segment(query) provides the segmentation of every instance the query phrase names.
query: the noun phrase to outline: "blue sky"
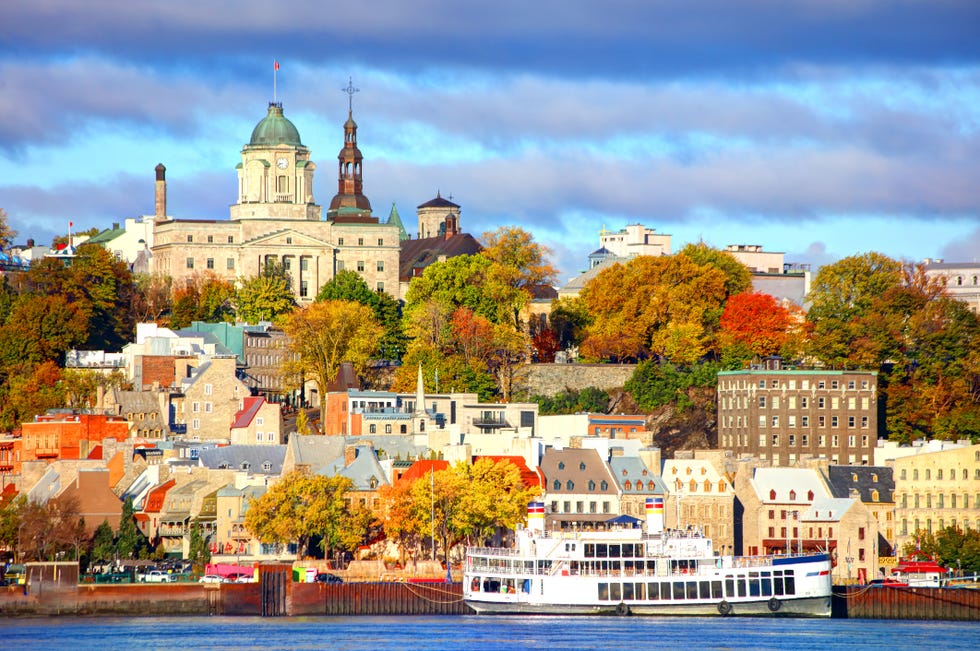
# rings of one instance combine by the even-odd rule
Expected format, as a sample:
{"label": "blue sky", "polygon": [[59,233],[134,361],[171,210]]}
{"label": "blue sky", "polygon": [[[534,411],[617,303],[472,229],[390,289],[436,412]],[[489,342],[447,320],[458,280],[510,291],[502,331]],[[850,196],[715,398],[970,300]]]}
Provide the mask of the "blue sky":
{"label": "blue sky", "polygon": [[360,91],[353,97],[367,196],[382,219],[394,203],[411,231],[416,206],[441,192],[461,205],[463,229],[477,235],[502,225],[521,225],[550,247],[562,282],[584,268],[601,230],[637,222],[672,235],[675,250],[699,238],[719,248],[732,243],[758,244],[814,266],[871,249],[904,259],[980,260],[980,4],[973,0],[622,0],[610,3],[563,1],[468,3],[428,0],[363,2],[217,0],[213,1],[33,0],[0,4],[0,200],[20,243],[30,237],[46,243],[73,221],[78,228],[103,227],[153,210],[153,167],[167,165],[169,212],[178,218],[226,218],[235,193],[239,153],[273,96],[273,60],[280,61],[277,96],[318,164],[314,199],[325,206],[336,191],[336,156],[341,147],[348,77]]}

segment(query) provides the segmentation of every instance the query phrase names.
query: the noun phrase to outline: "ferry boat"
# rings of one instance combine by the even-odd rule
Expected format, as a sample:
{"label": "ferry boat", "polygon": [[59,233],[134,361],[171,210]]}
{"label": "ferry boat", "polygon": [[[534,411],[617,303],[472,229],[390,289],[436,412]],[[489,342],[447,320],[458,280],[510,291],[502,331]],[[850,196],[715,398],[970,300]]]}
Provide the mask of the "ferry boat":
{"label": "ferry boat", "polygon": [[608,615],[762,615],[829,617],[831,613],[831,559],[826,553],[745,557],[724,556],[714,553],[711,540],[693,530],[677,531],[663,530],[663,497],[647,498],[645,527],[623,527],[600,531],[544,531],[544,502],[532,502],[528,508],[528,527],[517,531],[513,548],[467,548],[463,580],[464,601],[479,614]]}

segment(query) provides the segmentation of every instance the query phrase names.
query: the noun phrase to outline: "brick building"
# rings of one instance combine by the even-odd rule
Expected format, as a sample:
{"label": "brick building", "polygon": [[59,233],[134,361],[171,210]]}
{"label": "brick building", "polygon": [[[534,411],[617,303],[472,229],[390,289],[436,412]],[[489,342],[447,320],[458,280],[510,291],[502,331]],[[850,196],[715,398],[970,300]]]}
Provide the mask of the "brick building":
{"label": "brick building", "polygon": [[717,388],[718,404],[718,446],[740,456],[751,455],[775,465],[791,465],[805,457],[826,457],[832,464],[871,465],[878,437],[877,373],[872,371],[794,370],[782,369],[777,361],[768,363],[769,368],[719,372]]}
{"label": "brick building", "polygon": [[9,464],[11,474],[21,474],[22,463],[41,460],[46,461],[87,459],[108,437],[122,443],[129,437],[130,424],[123,416],[72,412],[50,413],[36,417],[34,421],[22,424],[22,435],[20,439],[14,438],[11,446]]}

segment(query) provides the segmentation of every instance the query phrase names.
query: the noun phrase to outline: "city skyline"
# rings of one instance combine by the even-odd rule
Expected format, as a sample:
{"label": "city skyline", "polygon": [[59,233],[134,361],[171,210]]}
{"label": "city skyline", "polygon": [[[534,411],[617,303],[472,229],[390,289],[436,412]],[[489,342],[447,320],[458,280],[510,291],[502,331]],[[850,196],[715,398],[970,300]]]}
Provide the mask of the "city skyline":
{"label": "city skyline", "polygon": [[559,2],[462,6],[437,0],[409,5],[388,1],[362,7],[301,1],[275,11],[257,2],[148,5],[103,1],[84,4],[56,1],[0,7],[0,19],[8,28],[0,41],[0,202],[21,244],[30,236],[42,244],[68,229],[101,228],[153,210],[153,166],[167,166],[169,213],[179,219],[226,219],[235,197],[240,150],[271,99],[280,100],[318,165],[313,198],[324,206],[336,191],[336,164],[349,97],[342,91],[353,79],[353,111],[364,161],[364,191],[383,220],[394,203],[413,235],[415,207],[440,193],[462,205],[462,229],[477,236],[502,225],[520,225],[553,250],[561,285],[585,267],[601,231],[637,222],[673,236],[673,250],[701,239],[716,247],[745,243],[785,252],[787,261],[820,264],[870,249],[904,259],[976,260],[980,254],[976,170],[980,168],[980,41],[975,39],[980,7],[967,1],[932,4],[882,2],[624,2],[613,11],[594,4]]}

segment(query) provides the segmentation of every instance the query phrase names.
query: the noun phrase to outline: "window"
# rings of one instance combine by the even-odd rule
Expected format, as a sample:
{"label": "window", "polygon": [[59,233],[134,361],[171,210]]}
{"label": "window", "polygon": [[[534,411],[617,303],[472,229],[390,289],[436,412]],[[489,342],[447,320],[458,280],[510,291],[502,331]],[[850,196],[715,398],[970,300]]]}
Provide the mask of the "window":
{"label": "window", "polygon": [[187,241],[188,243],[192,243],[193,241],[193,235],[187,235]]}
{"label": "window", "polygon": [[818,408],[825,408],[825,398],[823,397],[818,397],[817,402],[818,400],[817,404]]}
{"label": "window", "polygon": [[365,270],[365,265],[364,261],[357,261],[357,263],[356,268],[358,272],[364,272]]}
{"label": "window", "polygon": [[301,280],[300,285],[300,297],[307,297],[309,294],[309,281],[305,280]]}
{"label": "window", "polygon": [[838,416],[832,416],[831,419],[831,426],[835,428],[838,427]]}
{"label": "window", "polygon": [[800,404],[801,408],[805,409],[808,408],[808,397],[804,396],[800,398]]}
{"label": "window", "polygon": [[789,415],[787,419],[787,426],[790,428],[795,428],[796,426],[796,416],[794,415]]}
{"label": "window", "polygon": [[358,238],[358,246],[362,246],[364,245],[364,241],[363,238]]}
{"label": "window", "polygon": [[803,415],[802,417],[801,415],[801,427],[809,427],[809,422],[808,417],[807,415]]}
{"label": "window", "polygon": [[766,397],[761,395],[758,399],[758,405],[761,409],[766,407]]}
{"label": "window", "polygon": [[779,426],[779,416],[774,414],[771,418],[771,424],[773,428],[775,428]]}
{"label": "window", "polygon": [[193,269],[194,267],[194,260],[192,257],[188,257],[187,259],[186,257],[186,268],[189,269]]}
{"label": "window", "polygon": [[344,246],[344,239],[345,238],[342,237],[338,238],[338,246]]}
{"label": "window", "polygon": [[207,242],[209,243],[213,243],[213,237],[212,235],[208,235],[207,238]]}
{"label": "window", "polygon": [[192,422],[192,430],[196,430],[200,429],[200,420],[198,419],[193,419]]}
{"label": "window", "polygon": [[226,268],[229,270],[234,270],[235,268],[235,262],[233,258],[227,258],[226,261]]}
{"label": "window", "polygon": [[209,402],[205,402],[204,405],[204,411],[207,413],[211,413],[213,408],[213,403]]}
{"label": "window", "polygon": [[574,482],[570,479],[566,481],[566,489],[569,490],[573,490],[574,488]]}
{"label": "window", "polygon": [[229,243],[233,243],[234,241],[234,240],[233,236],[229,235],[227,238],[227,242]]}
{"label": "window", "polygon": [[866,430],[869,426],[869,418],[866,416],[862,416],[861,421],[861,428]]}
{"label": "window", "polygon": [[377,290],[377,291],[382,292],[384,291],[384,282],[379,281],[376,286]]}
{"label": "window", "polygon": [[855,418],[854,416],[849,416],[848,419],[848,428],[854,428],[856,423]]}
{"label": "window", "polygon": [[853,380],[849,380],[848,382],[848,386],[847,388],[852,390],[856,388],[855,381]]}
{"label": "window", "polygon": [[200,403],[195,401],[196,402],[192,402],[192,412],[196,413],[200,411]]}
{"label": "window", "polygon": [[384,261],[380,260],[378,260],[376,266],[377,271],[379,272],[383,272],[384,270]]}

